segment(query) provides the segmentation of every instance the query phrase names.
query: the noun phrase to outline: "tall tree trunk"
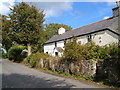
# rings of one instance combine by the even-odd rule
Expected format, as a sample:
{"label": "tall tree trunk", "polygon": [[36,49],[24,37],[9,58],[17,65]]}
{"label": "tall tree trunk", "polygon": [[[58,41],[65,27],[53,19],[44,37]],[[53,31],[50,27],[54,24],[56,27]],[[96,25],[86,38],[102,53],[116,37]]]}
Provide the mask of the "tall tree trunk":
{"label": "tall tree trunk", "polygon": [[32,48],[31,44],[27,44],[28,51],[28,55],[29,57],[32,53],[31,48],[32,50]]}

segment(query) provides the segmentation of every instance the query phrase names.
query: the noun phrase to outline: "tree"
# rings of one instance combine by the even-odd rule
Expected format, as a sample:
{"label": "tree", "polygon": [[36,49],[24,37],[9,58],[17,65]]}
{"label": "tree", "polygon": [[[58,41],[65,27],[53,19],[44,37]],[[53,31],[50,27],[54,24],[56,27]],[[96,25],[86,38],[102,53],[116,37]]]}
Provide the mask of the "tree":
{"label": "tree", "polygon": [[62,27],[66,29],[66,31],[72,30],[72,27],[62,24],[52,23],[48,23],[50,24],[45,24],[45,31],[44,29],[45,33],[46,40],[50,39],[53,35],[57,35],[58,34],[58,30]]}
{"label": "tree", "polygon": [[48,40],[54,35],[58,34],[59,27],[60,29],[62,27],[66,29],[66,31],[68,31],[72,29],[71,27],[63,24],[51,23],[47,24],[45,24],[44,27],[44,32],[41,33],[43,33],[38,41],[38,43],[33,46],[33,51],[32,49],[33,53],[39,52],[43,52],[44,49],[43,48],[44,43]]}
{"label": "tree", "polygon": [[0,31],[2,34],[2,45],[8,52],[8,50],[12,45],[12,30],[10,28],[10,20],[7,20],[8,16],[2,15],[2,20],[1,18],[2,22],[2,31]]}
{"label": "tree", "polygon": [[41,32],[40,38],[37,42],[37,43],[33,45],[32,49],[32,53],[41,52],[45,51],[44,50],[43,47],[46,40],[45,35],[45,33],[43,32]]}
{"label": "tree", "polygon": [[14,39],[17,43],[26,45],[27,47],[28,45],[28,57],[31,53],[32,45],[37,43],[37,42],[40,38],[42,34],[43,30],[43,26],[44,18],[45,15],[44,15],[42,10],[38,10],[37,8],[33,6],[29,6],[29,5],[23,2],[21,3],[18,5],[17,5],[11,9],[11,14],[9,15],[11,19],[11,27],[14,32],[13,35],[14,35]]}

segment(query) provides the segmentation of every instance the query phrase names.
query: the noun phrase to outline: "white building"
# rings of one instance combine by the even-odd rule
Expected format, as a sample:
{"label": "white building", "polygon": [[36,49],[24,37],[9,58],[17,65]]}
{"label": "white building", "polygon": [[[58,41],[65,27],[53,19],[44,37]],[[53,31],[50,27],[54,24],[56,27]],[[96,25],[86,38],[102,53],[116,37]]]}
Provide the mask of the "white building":
{"label": "white building", "polygon": [[86,44],[88,42],[92,41],[96,43],[97,45],[102,46],[107,45],[105,44],[117,43],[119,42],[119,38],[120,32],[119,34],[118,30],[120,27],[120,23],[117,22],[120,22],[120,14],[119,16],[120,11],[120,7],[117,6],[116,8],[113,8],[113,17],[111,17],[107,19],[102,20],[98,22],[93,23],[79,28],[69,31],[65,32],[65,29],[64,28],[60,28],[58,31],[58,35],[53,36],[52,38],[47,41],[44,45],[44,53],[47,53],[54,56],[60,56],[63,54],[59,51],[64,50],[64,44],[65,40],[70,40],[73,36],[77,37],[77,42],[81,41],[81,44]]}

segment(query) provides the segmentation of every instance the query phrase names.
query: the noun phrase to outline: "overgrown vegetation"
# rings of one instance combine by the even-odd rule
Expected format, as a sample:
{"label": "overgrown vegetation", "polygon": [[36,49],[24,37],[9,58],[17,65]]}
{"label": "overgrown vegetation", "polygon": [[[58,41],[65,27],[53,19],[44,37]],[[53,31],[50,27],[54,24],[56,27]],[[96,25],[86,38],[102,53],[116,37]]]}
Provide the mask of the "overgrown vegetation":
{"label": "overgrown vegetation", "polygon": [[72,61],[83,60],[87,60],[89,57],[85,55],[89,54],[88,50],[87,52],[87,48],[79,43],[77,45],[76,41],[70,42],[72,41],[68,42],[67,42],[65,46],[65,49],[63,54],[66,59]]}
{"label": "overgrown vegetation", "polygon": [[11,60],[19,62],[22,60],[22,50],[23,50],[27,47],[23,46],[15,46],[11,47],[8,51],[8,58]]}
{"label": "overgrown vegetation", "polygon": [[63,54],[66,59],[70,61],[86,60],[92,60],[90,59],[94,60],[98,60],[102,59],[103,60],[111,58],[119,58],[120,52],[120,47],[119,49],[118,44],[113,44],[104,46],[100,46],[96,45],[95,44],[94,42],[90,42],[84,45],[80,45],[82,44],[79,42],[77,42],[74,40],[70,41],[68,41],[65,45],[65,50]]}
{"label": "overgrown vegetation", "polygon": [[52,58],[53,57],[49,55],[44,53],[37,53],[33,54],[24,59],[23,63],[30,66],[31,67],[37,67],[38,63],[40,59],[48,58]]}

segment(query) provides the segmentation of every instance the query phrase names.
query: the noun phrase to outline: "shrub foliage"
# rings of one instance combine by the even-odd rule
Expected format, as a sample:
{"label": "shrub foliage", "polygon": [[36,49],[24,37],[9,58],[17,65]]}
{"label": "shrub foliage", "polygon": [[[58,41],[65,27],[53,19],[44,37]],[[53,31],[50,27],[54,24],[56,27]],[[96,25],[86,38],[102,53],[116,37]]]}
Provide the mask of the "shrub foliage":
{"label": "shrub foliage", "polygon": [[86,50],[86,47],[78,43],[77,45],[77,43],[73,41],[74,42],[70,42],[66,43],[64,53],[63,54],[66,59],[68,59],[72,61],[82,59],[80,60],[84,60],[88,58],[87,56],[86,58],[86,54],[90,53]]}
{"label": "shrub foliage", "polygon": [[37,53],[39,52],[36,53],[31,55],[24,59],[23,63],[32,67],[36,67],[36,66],[41,58],[44,59],[45,58],[52,57],[50,55],[43,53]]}
{"label": "shrub foliage", "polygon": [[120,47],[119,49],[117,44],[114,44],[103,46],[94,45],[96,44],[92,42],[86,43],[88,44],[83,45],[79,42],[77,42],[74,40],[71,41],[68,41],[65,45],[65,49],[63,53],[63,55],[66,59],[70,61],[85,60],[89,60],[94,59],[94,60],[98,59],[96,60],[102,59],[117,58],[119,58],[120,52]]}
{"label": "shrub foliage", "polygon": [[11,60],[17,61],[21,61],[21,59],[22,55],[21,57],[22,50],[23,50],[27,47],[24,46],[15,46],[11,47],[8,51],[8,58]]}

